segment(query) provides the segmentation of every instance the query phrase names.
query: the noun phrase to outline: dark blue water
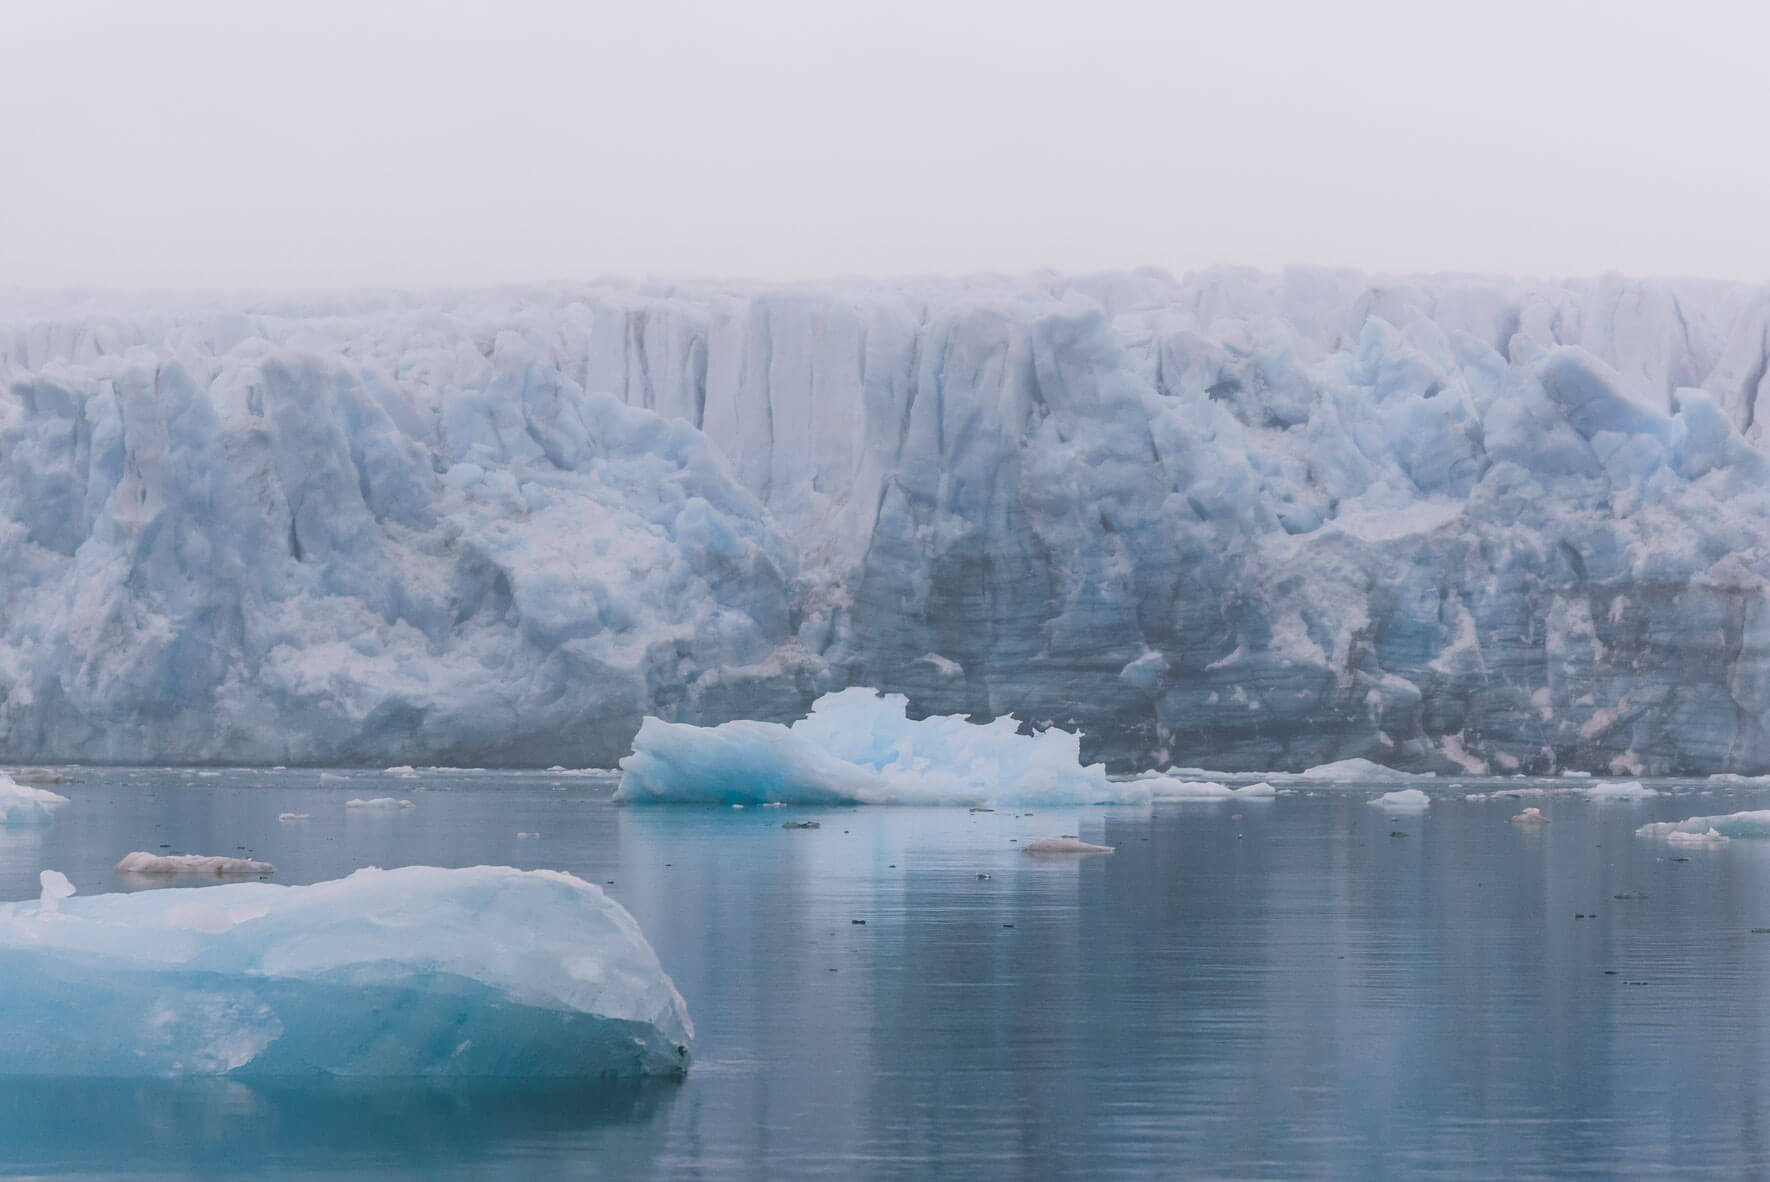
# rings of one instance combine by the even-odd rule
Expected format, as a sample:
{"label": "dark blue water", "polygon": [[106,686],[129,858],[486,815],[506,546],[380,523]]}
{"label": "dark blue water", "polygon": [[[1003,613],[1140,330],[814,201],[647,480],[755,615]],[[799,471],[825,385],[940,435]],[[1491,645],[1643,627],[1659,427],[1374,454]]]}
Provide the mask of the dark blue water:
{"label": "dark blue water", "polygon": [[[531,774],[443,774],[413,782],[366,774],[320,784],[318,773],[100,772],[65,790],[75,801],[48,831],[0,831],[0,898],[35,898],[40,868],[66,871],[84,893],[123,889],[110,867],[126,851],[252,853],[293,884],[338,876],[360,865],[493,863],[566,869],[603,884],[638,917],[698,1024],[694,1066],[685,1082],[552,1089],[40,1081],[0,1083],[0,1174],[53,1177],[713,1178],[854,1177],[1481,1177],[1742,1176],[1770,1172],[1770,934],[1770,841],[1684,851],[1633,836],[1641,822],[1770,805],[1770,793],[1681,791],[1646,803],[1594,805],[1566,797],[1436,802],[1428,815],[1393,818],[1359,791],[1220,804],[982,814],[958,810],[640,809],[612,807],[609,782]],[[1015,841],[1060,833],[1117,846],[1113,856],[1047,862],[1019,854]],[[348,797],[392,794],[417,801],[407,813],[346,812]],[[1533,832],[1506,823],[1523,803],[1543,806],[1554,824]],[[785,818],[822,820],[818,831],[783,831]]]}

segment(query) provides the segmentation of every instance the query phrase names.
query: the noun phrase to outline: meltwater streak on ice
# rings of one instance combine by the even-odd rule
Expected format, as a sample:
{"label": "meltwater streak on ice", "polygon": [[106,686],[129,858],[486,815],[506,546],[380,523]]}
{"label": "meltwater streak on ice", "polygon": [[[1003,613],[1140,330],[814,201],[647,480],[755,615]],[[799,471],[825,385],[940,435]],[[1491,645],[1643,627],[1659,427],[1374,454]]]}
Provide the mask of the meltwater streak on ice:
{"label": "meltwater streak on ice", "polygon": [[1017,717],[1081,730],[1117,772],[1176,763],[1271,771],[1354,757],[1460,774],[1568,767],[1615,775],[1770,769],[1770,407],[1770,291],[1738,285],[1607,280],[1567,283],[1218,269],[1176,280],[1157,273],[791,286],[597,285],[454,294],[204,300],[50,299],[0,326],[0,759],[610,765],[648,714],[683,722],[792,717],[820,693],[854,682],[908,694],[915,712]]}
{"label": "meltwater streak on ice", "polygon": [[417,866],[393,870],[360,870],[343,879],[296,887],[254,884],[72,898],[66,876],[45,870],[40,900],[0,907],[0,1075],[118,1077],[209,1075],[273,1077],[593,1078],[677,1074],[687,1069],[691,1031],[685,1005],[631,916],[597,887],[564,873],[484,867],[456,870]]}

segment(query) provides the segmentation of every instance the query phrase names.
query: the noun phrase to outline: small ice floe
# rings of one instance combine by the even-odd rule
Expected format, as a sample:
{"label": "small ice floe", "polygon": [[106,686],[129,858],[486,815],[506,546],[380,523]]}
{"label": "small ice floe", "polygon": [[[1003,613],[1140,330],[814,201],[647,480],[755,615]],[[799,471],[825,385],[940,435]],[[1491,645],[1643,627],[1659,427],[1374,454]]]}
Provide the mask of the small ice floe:
{"label": "small ice floe", "polygon": [[400,799],[389,797],[377,797],[369,799],[354,798],[346,802],[345,808],[378,811],[395,811],[415,808],[415,803],[408,799]]}
{"label": "small ice floe", "polygon": [[399,765],[384,769],[383,775],[405,779],[416,779],[419,775],[415,768],[409,765]]}
{"label": "small ice floe", "polygon": [[65,874],[54,870],[42,870],[39,876],[40,885],[39,916],[58,914],[60,900],[72,897],[76,892],[75,886]]}
{"label": "small ice floe", "polygon": [[1035,855],[1088,855],[1113,853],[1115,847],[1095,844],[1068,837],[1048,837],[1031,841],[1021,847],[1023,853]]}
{"label": "small ice floe", "polygon": [[1665,835],[1665,840],[1669,845],[1690,848],[1700,848],[1717,846],[1729,843],[1731,839],[1726,835],[1711,827],[1703,833],[1685,832],[1675,830]]}
{"label": "small ice floe", "polygon": [[38,786],[72,784],[80,781],[49,768],[41,767],[23,767],[11,772],[11,779],[19,785]]}
{"label": "small ice floe", "polygon": [[1144,777],[1138,782],[1148,787],[1151,801],[1159,803],[1205,802],[1239,799],[1268,799],[1277,795],[1271,783],[1262,782],[1238,788],[1232,788],[1216,781],[1183,779],[1168,775],[1153,775]]}
{"label": "small ice floe", "polygon": [[1670,841],[1677,834],[1707,838],[1711,833],[1718,837],[1770,837],[1770,810],[1752,810],[1720,815],[1693,817],[1681,822],[1661,822],[1644,825],[1636,830],[1636,835]]}
{"label": "small ice floe", "polygon": [[1369,802],[1371,805],[1398,812],[1424,812],[1430,807],[1431,801],[1427,795],[1418,789],[1409,788],[1385,793]]}
{"label": "small ice floe", "polygon": [[18,826],[45,825],[53,822],[55,811],[70,803],[67,797],[41,788],[19,783],[0,772],[0,826]]}
{"label": "small ice floe", "polygon": [[269,863],[250,859],[219,856],[179,855],[160,855],[137,850],[127,855],[116,864],[115,872],[125,875],[160,876],[246,877],[275,874],[275,867]]}
{"label": "small ice floe", "polygon": [[1385,766],[1363,758],[1352,758],[1312,767],[1299,774],[1294,778],[1320,781],[1352,783],[1392,781],[1403,781],[1431,778],[1431,773],[1409,773]]}
{"label": "small ice floe", "polygon": [[325,772],[320,772],[319,779],[321,783],[340,783],[349,782],[351,776]]}
{"label": "small ice floe", "polygon": [[538,839],[541,835],[537,832],[524,832],[520,831],[515,834],[517,839]]}
{"label": "small ice floe", "polygon": [[1625,802],[1638,801],[1659,796],[1660,792],[1654,789],[1647,788],[1638,781],[1606,781],[1582,790],[1582,795],[1591,802]]}
{"label": "small ice floe", "polygon": [[199,778],[218,778],[223,774],[219,771],[211,770],[201,770],[196,773]]}
{"label": "small ice floe", "polygon": [[282,823],[293,823],[306,821],[310,819],[310,815],[306,813],[286,812],[279,814],[278,819]]}
{"label": "small ice floe", "polygon": [[780,826],[784,829],[795,830],[813,830],[821,828],[821,824],[816,821],[801,821],[797,822],[789,821]]}
{"label": "small ice floe", "polygon": [[1529,807],[1510,818],[1510,823],[1518,825],[1531,826],[1550,824],[1550,818],[1542,814],[1539,808]]}

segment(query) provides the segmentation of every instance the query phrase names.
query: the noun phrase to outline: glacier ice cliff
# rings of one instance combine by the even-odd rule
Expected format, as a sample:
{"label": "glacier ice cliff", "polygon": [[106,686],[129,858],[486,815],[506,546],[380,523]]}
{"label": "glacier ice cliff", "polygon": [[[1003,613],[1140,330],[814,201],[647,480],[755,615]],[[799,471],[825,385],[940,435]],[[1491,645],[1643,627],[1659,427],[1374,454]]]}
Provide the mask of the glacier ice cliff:
{"label": "glacier ice cliff", "polygon": [[0,760],[613,764],[647,715],[680,722],[796,718],[819,694],[857,684],[906,694],[915,713],[1002,715],[1084,731],[1083,756],[1122,770],[1173,763],[1274,771],[1357,757],[1415,770],[1642,773],[1770,770],[1770,407],[1770,289],[1702,282],[1383,278],[1302,268],[1270,274],[1219,268],[1177,280],[1161,274],[764,286],[593,285],[414,296],[0,299]]}
{"label": "glacier ice cliff", "polygon": [[692,1028],[683,1002],[631,915],[596,887],[564,873],[483,866],[461,869],[414,866],[390,871],[360,870],[344,879],[294,887],[255,883],[80,897],[64,874],[45,870],[41,900],[0,906],[0,965],[7,986],[0,998],[0,1076],[141,1076],[608,1077],[679,1074],[687,1069]]}

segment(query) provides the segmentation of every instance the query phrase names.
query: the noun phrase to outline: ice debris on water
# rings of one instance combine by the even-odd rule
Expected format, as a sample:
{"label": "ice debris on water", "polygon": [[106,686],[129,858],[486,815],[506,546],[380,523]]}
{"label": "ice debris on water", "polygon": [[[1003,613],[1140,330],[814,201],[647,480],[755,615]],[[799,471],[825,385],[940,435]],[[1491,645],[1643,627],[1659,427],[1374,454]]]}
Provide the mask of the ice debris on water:
{"label": "ice debris on water", "polygon": [[1048,837],[1029,842],[1021,846],[1021,852],[1034,855],[1089,855],[1114,853],[1115,847],[1090,843],[1072,838]]}
{"label": "ice debris on water", "polygon": [[1659,822],[1646,824],[1636,830],[1636,835],[1670,841],[1673,834],[1706,835],[1712,832],[1717,836],[1748,838],[1770,837],[1770,810],[1751,810],[1721,815],[1692,817],[1680,822]]}
{"label": "ice debris on water", "polygon": [[1186,779],[1164,774],[1156,774],[1143,777],[1133,782],[1147,788],[1152,801],[1162,803],[1226,801],[1240,799],[1271,799],[1277,794],[1271,783],[1261,782],[1240,787],[1230,787],[1215,781]]}
{"label": "ice debris on water", "polygon": [[278,819],[281,823],[290,823],[306,821],[310,819],[310,815],[306,813],[288,812],[279,813]]}
{"label": "ice debris on water", "polygon": [[1687,832],[1675,830],[1665,834],[1663,839],[1670,845],[1683,847],[1698,848],[1712,847],[1729,843],[1731,839],[1712,827],[1703,832]]}
{"label": "ice debris on water", "polygon": [[495,868],[360,870],[342,880],[292,887],[257,882],[204,889],[75,897],[62,875],[43,875],[43,899],[0,906],[0,1047],[0,1075],[138,1077],[229,1074],[238,1077],[596,1077],[680,1074],[688,1065],[692,1031],[685,1005],[632,917],[598,888],[566,873]]}
{"label": "ice debris on water", "polygon": [[270,863],[251,859],[222,856],[188,855],[160,855],[137,850],[127,855],[116,864],[115,872],[125,875],[161,876],[244,877],[274,874],[276,868]]}
{"label": "ice debris on water", "polygon": [[0,826],[23,826],[46,825],[54,820],[55,812],[70,803],[69,798],[43,788],[20,784],[4,773],[0,773]]}
{"label": "ice debris on water", "polygon": [[1424,812],[1431,806],[1431,798],[1418,789],[1409,788],[1387,792],[1367,803],[1371,805],[1398,812]]}
{"label": "ice debris on water", "polygon": [[1525,826],[1544,825],[1550,823],[1550,818],[1545,815],[1536,807],[1528,807],[1510,818],[1510,823]]}
{"label": "ice debris on water", "polygon": [[1652,798],[1661,795],[1659,791],[1644,786],[1638,781],[1628,781],[1620,782],[1606,781],[1581,790],[1583,797],[1594,802],[1630,802]]}
{"label": "ice debris on water", "polygon": [[414,802],[408,799],[401,799],[389,797],[377,797],[368,799],[354,798],[346,802],[346,808],[358,810],[379,811],[390,811],[407,810],[415,808]]}

